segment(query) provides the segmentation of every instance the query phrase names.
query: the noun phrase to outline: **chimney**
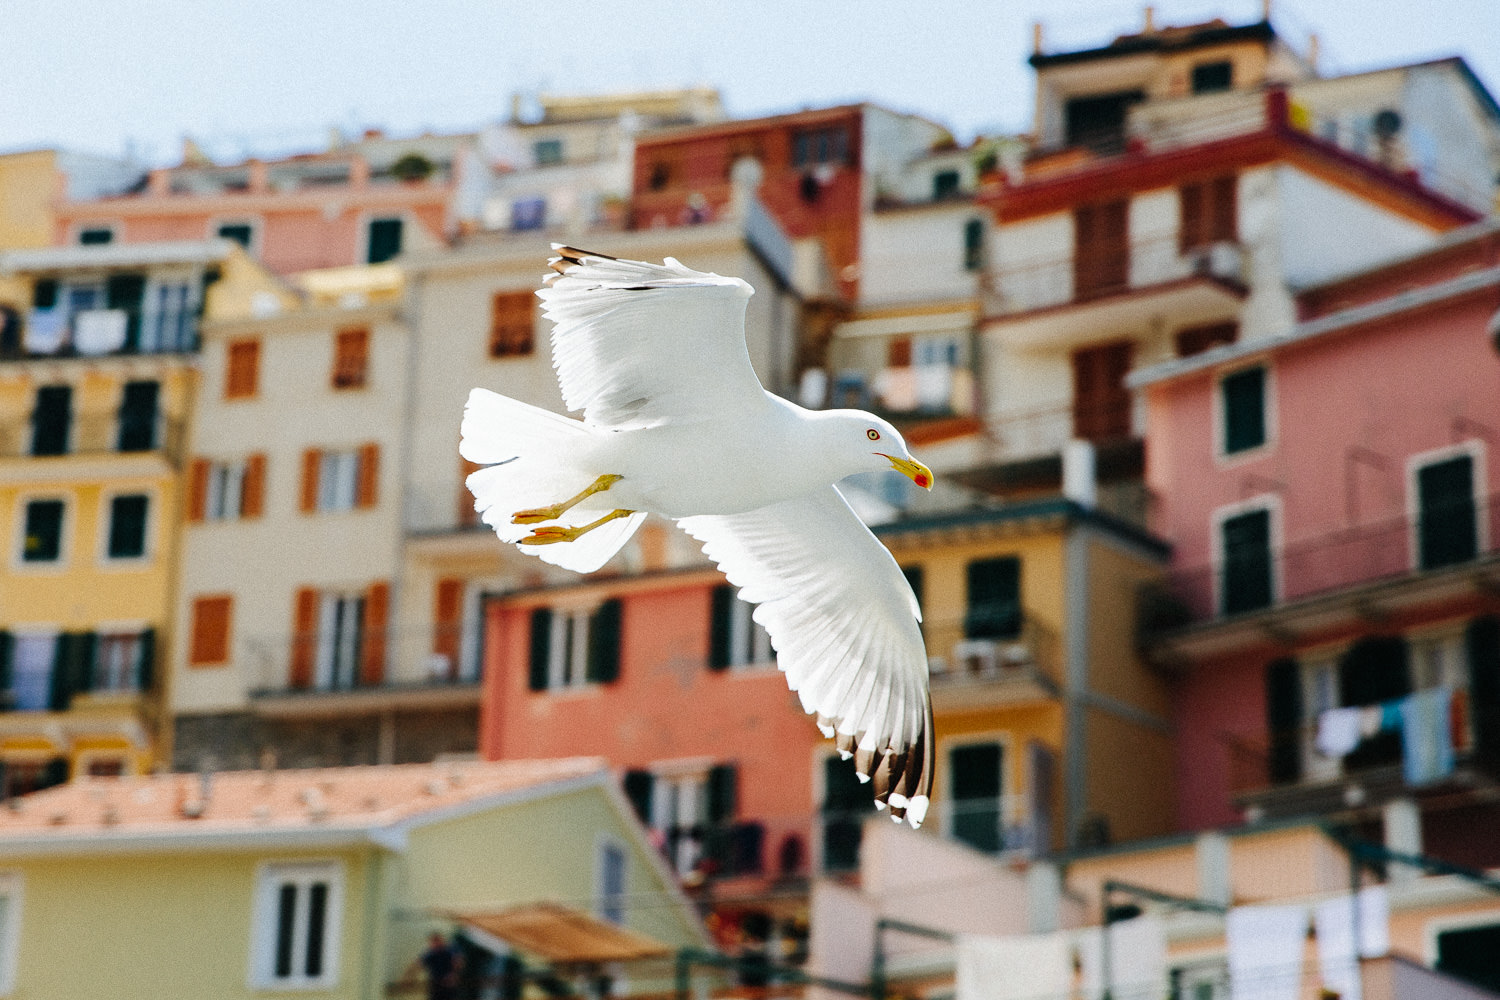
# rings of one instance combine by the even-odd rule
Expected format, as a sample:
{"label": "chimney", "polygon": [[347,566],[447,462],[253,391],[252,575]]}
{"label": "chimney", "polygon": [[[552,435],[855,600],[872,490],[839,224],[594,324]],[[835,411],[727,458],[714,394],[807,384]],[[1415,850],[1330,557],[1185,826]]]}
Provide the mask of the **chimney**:
{"label": "chimney", "polygon": [[1272,0],[1262,0],[1262,22],[1268,22],[1271,20],[1272,10]]}
{"label": "chimney", "polygon": [[1147,35],[1153,34],[1155,30],[1155,8],[1151,4],[1144,7],[1144,24],[1143,33]]}
{"label": "chimney", "polygon": [[1043,50],[1043,23],[1039,20],[1033,22],[1033,53],[1040,55]]}
{"label": "chimney", "polygon": [[1310,33],[1307,40],[1306,59],[1309,69],[1315,77],[1318,72],[1318,65],[1320,54],[1320,39],[1316,33]]}

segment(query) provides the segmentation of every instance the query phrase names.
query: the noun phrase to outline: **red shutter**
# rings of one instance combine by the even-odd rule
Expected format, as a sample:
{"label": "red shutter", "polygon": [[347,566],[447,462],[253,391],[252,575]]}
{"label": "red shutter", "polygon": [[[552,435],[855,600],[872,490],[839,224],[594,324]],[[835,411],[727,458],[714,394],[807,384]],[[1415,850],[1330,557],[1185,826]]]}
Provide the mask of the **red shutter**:
{"label": "red shutter", "polygon": [[189,658],[189,666],[203,666],[227,663],[229,659],[229,637],[232,620],[233,598],[229,595],[217,595],[196,598],[192,604],[191,646]]}
{"label": "red shutter", "polygon": [[375,506],[377,499],[377,489],[379,469],[379,444],[370,443],[362,446],[359,450],[356,507],[367,508]]}
{"label": "red shutter", "polygon": [[211,463],[205,459],[199,458],[193,460],[189,480],[188,509],[188,521],[193,522],[202,521],[206,515],[206,509]]}
{"label": "red shutter", "polygon": [[289,685],[293,688],[306,688],[312,685],[313,680],[320,598],[319,592],[313,588],[301,588],[296,592],[289,675]]}
{"label": "red shutter", "polygon": [[432,653],[448,657],[450,676],[456,671],[460,644],[460,634],[464,580],[457,578],[442,578],[436,582],[434,598],[434,628]]}
{"label": "red shutter", "polygon": [[300,510],[305,514],[316,510],[318,501],[321,458],[320,449],[306,449],[303,454],[300,502]]}
{"label": "red shutter", "polygon": [[263,516],[266,466],[266,457],[264,453],[254,453],[247,458],[242,489],[241,516],[245,518],[257,518]]}
{"label": "red shutter", "polygon": [[376,686],[384,682],[385,674],[389,593],[389,585],[382,581],[372,584],[368,589],[365,600],[362,645],[362,661],[360,667],[360,684],[368,686]]}

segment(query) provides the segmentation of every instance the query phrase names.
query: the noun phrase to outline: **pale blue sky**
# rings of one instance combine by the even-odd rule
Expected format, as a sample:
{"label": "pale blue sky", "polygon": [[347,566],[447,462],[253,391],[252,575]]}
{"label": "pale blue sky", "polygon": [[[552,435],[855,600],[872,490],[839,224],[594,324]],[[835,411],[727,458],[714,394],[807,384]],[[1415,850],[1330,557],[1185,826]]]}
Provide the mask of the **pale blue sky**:
{"label": "pale blue sky", "polygon": [[[1143,5],[1113,0],[655,0],[524,0],[46,0],[0,0],[0,150],[55,146],[112,154],[131,148],[151,163],[175,162],[183,133],[197,136],[212,155],[227,158],[319,147],[330,128],[384,127],[393,134],[465,129],[505,116],[515,90],[583,93],[707,83],[720,87],[731,114],[743,116],[867,99],[941,120],[963,140],[980,130],[1026,129],[1031,109],[1030,24],[1042,19],[1051,48],[1087,47],[1140,27]],[[1493,94],[1500,86],[1500,0],[1273,0],[1272,22],[1298,47],[1316,30],[1327,70],[1358,70],[1462,54]],[[1237,24],[1260,18],[1261,0],[1158,0],[1157,23],[1188,23],[1219,14]]]}

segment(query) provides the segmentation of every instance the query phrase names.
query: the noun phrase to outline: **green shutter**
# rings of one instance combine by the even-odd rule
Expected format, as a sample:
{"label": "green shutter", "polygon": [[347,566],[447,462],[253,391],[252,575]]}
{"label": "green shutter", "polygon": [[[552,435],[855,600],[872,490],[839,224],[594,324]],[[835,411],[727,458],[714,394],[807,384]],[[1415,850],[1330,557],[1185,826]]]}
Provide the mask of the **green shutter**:
{"label": "green shutter", "polygon": [[1268,663],[1265,670],[1266,723],[1270,741],[1267,778],[1274,783],[1295,782],[1301,775],[1301,765],[1299,729],[1303,716],[1302,690],[1298,664],[1294,659],[1282,658]]}
{"label": "green shutter", "polygon": [[399,255],[402,249],[403,220],[399,218],[370,220],[368,231],[367,263],[374,264],[385,262]]}
{"label": "green shutter", "polygon": [[125,310],[127,314],[127,327],[125,345],[127,352],[139,349],[139,340],[143,299],[146,280],[144,275],[127,273],[110,275],[106,282],[106,304],[108,308]]}
{"label": "green shutter", "polygon": [[1500,760],[1500,617],[1488,615],[1473,619],[1467,626],[1465,636],[1470,685],[1471,712],[1474,741],[1480,758],[1489,762]]}
{"label": "green shutter", "polygon": [[1223,558],[1221,586],[1221,612],[1226,615],[1261,609],[1271,605],[1274,597],[1272,558],[1270,548],[1270,515],[1267,509],[1258,509],[1227,518],[1221,524]]}
{"label": "green shutter", "polygon": [[159,383],[153,380],[130,381],[124,385],[122,401],[118,414],[117,449],[122,452],[147,451],[156,446],[156,429],[158,418]]}
{"label": "green shutter", "polygon": [[72,698],[75,693],[89,690],[92,685],[93,656],[97,638],[94,632],[80,633],[64,633],[58,636],[55,648],[48,707],[52,711],[66,711],[70,706]]}
{"label": "green shutter", "polygon": [[138,656],[136,676],[136,687],[138,691],[149,692],[153,686],[155,667],[155,628],[146,628],[140,633],[138,641]]}
{"label": "green shutter", "polygon": [[970,219],[965,223],[964,232],[964,265],[966,270],[977,271],[983,269],[985,256],[984,251],[984,222],[979,219]]}
{"label": "green shutter", "polygon": [[625,771],[623,779],[623,789],[642,822],[649,825],[651,821],[654,778],[650,771],[635,769]]}
{"label": "green shutter", "polygon": [[33,308],[40,309],[50,309],[56,307],[59,289],[59,284],[57,279],[38,279],[33,286],[32,301]]}
{"label": "green shutter", "polygon": [[14,705],[13,682],[13,656],[14,640],[12,634],[8,631],[0,630],[0,710],[10,710]]}
{"label": "green shutter", "polygon": [[530,642],[529,689],[533,691],[544,691],[548,689],[552,610],[546,607],[538,607],[531,612],[530,621]]}
{"label": "green shutter", "polygon": [[726,583],[715,587],[711,593],[710,644],[708,668],[717,671],[726,669],[730,664],[733,605],[736,597],[734,588]]}
{"label": "green shutter", "polygon": [[971,562],[967,567],[967,609],[964,622],[965,639],[992,639],[1013,638],[1019,634],[1021,626],[1020,585],[1020,558],[1007,556]]}
{"label": "green shutter", "polygon": [[1257,447],[1266,442],[1265,399],[1265,368],[1255,367],[1236,372],[1225,377],[1221,383],[1224,429],[1224,453],[1231,454]]}
{"label": "green shutter", "polygon": [[605,601],[591,618],[588,636],[589,645],[586,672],[586,680],[597,683],[610,683],[618,680],[620,665],[620,638],[623,609],[622,601],[616,598]]}
{"label": "green shutter", "polygon": [[727,824],[733,820],[737,811],[737,766],[731,763],[715,765],[709,771],[707,783],[707,818],[709,823],[715,825]]}
{"label": "green shutter", "polygon": [[110,558],[132,558],[144,555],[149,497],[143,494],[130,494],[113,497],[111,501],[107,551]]}

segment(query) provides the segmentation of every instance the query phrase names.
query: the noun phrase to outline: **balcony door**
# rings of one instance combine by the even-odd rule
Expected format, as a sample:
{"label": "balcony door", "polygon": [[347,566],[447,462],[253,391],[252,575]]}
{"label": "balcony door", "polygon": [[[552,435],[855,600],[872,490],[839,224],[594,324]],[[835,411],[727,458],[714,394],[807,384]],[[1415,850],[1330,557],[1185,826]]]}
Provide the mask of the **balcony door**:
{"label": "balcony door", "polygon": [[1421,466],[1416,472],[1418,564],[1421,569],[1433,569],[1471,561],[1478,555],[1477,516],[1474,493],[1473,458],[1467,454]]}
{"label": "balcony door", "polygon": [[1073,380],[1073,437],[1102,443],[1131,437],[1132,398],[1124,380],[1131,367],[1134,344],[1127,339],[1076,350],[1072,356]]}
{"label": "balcony door", "polygon": [[1004,847],[1002,799],[1004,753],[1000,743],[991,741],[954,747],[949,752],[949,833],[955,839],[987,853],[997,853]]}

